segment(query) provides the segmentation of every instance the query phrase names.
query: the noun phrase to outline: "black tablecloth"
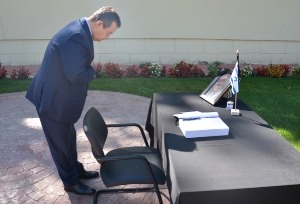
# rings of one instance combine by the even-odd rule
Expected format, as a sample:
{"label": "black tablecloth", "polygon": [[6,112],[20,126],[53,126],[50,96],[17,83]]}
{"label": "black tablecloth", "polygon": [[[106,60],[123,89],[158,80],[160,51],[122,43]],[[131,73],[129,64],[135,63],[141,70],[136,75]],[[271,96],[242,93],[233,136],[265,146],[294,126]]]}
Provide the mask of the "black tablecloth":
{"label": "black tablecloth", "polygon": [[[230,111],[226,110],[226,101],[220,101],[217,105],[213,106],[200,98],[198,93],[165,93],[163,94],[154,94],[152,99],[146,124],[146,129],[149,133],[151,138],[151,144],[158,147],[163,157],[163,164],[167,177],[167,183],[172,203],[188,204],[193,203],[209,203],[213,204],[220,203],[252,203],[300,203],[300,153],[295,149],[260,117],[239,99],[236,107],[241,111],[242,116],[231,116]],[[221,119],[230,127],[229,136],[224,136],[186,139],[177,125],[173,114],[187,111],[218,112]]]}

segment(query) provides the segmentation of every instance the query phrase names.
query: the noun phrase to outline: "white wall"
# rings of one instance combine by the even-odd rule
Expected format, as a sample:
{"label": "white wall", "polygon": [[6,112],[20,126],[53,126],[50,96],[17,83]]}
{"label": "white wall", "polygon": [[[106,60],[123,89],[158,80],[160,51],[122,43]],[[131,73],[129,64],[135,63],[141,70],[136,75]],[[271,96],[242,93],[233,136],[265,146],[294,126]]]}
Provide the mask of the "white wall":
{"label": "white wall", "polygon": [[300,26],[298,22],[300,18],[300,0],[254,0],[250,1],[242,0],[204,0],[200,1],[192,0],[104,0],[100,1],[90,0],[0,0],[0,59],[3,65],[39,65],[42,60],[44,51],[48,42],[54,34],[69,22],[84,16],[88,16],[102,6],[109,5],[115,7],[121,17],[122,25],[116,32],[109,41],[99,43],[95,42],[95,62],[117,62],[123,64],[130,64],[148,61],[168,64],[183,60],[193,63],[200,61],[206,61],[211,62],[216,60],[227,63],[232,63],[236,58],[235,50],[240,49],[240,60],[249,63],[286,63],[293,64],[300,63]]}

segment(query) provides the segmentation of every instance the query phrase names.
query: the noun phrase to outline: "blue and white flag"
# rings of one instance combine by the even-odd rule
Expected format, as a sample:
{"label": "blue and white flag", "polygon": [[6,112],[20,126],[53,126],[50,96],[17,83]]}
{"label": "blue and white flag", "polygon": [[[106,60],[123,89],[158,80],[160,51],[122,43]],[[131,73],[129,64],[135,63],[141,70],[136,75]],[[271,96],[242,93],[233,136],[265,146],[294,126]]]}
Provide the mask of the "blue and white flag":
{"label": "blue and white flag", "polygon": [[238,62],[236,62],[235,66],[232,73],[230,80],[232,88],[232,93],[235,94],[239,92],[239,86],[238,82],[239,84],[238,75]]}

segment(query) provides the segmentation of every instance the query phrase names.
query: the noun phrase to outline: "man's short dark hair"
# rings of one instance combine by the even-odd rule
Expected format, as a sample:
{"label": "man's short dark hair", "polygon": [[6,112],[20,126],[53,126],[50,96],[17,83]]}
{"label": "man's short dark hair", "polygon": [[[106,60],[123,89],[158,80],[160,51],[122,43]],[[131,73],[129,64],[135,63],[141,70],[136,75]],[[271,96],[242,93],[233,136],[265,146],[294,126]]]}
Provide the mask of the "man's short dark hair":
{"label": "man's short dark hair", "polygon": [[112,22],[116,22],[117,27],[119,28],[121,25],[120,17],[119,16],[116,12],[115,9],[110,6],[106,6],[101,8],[97,11],[91,16],[93,22],[101,20],[103,23],[103,28],[106,28],[111,26]]}

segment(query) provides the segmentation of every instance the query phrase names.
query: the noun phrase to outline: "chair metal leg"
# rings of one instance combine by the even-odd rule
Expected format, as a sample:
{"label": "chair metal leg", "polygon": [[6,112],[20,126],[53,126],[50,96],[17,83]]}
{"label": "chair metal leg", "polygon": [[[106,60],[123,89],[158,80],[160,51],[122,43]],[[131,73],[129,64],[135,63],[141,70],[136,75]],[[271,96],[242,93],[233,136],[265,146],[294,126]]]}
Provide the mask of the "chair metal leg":
{"label": "chair metal leg", "polygon": [[158,198],[159,204],[163,204],[161,194],[157,184],[155,182],[154,187]]}
{"label": "chair metal leg", "polygon": [[155,190],[156,193],[158,197],[159,203],[162,204],[162,200],[159,189],[157,185],[154,185],[154,187],[142,188],[133,188],[117,189],[102,189],[97,191],[94,195],[93,204],[97,204],[97,200],[98,196],[102,193],[109,193],[116,192],[120,193],[137,192],[143,192],[148,191]]}
{"label": "chair metal leg", "polygon": [[93,204],[97,204],[97,200],[98,196],[101,192],[101,190],[97,191],[96,191],[94,195]]}

